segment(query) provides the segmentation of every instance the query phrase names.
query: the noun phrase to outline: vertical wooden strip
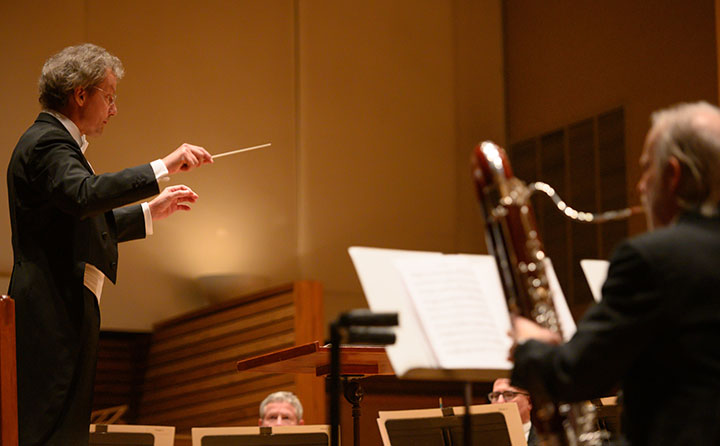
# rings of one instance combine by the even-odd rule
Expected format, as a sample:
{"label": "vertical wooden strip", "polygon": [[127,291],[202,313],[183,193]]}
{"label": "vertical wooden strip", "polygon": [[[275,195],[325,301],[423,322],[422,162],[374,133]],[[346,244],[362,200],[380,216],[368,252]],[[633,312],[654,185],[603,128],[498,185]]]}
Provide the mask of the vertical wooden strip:
{"label": "vertical wooden strip", "polygon": [[[295,344],[299,345],[315,341],[322,341],[324,334],[324,319],[322,293],[322,284],[317,281],[297,281],[294,287],[295,319]],[[327,423],[326,416],[325,379],[321,377],[316,377],[312,375],[296,374],[295,379],[297,395],[303,405],[304,412],[303,416],[306,424],[323,424]]]}
{"label": "vertical wooden strip", "polygon": [[[594,164],[593,183],[595,191],[595,198],[592,210],[599,212],[602,208],[602,202],[604,195],[602,188],[600,169],[601,164],[600,157],[599,126],[598,118],[597,116],[592,119],[593,125],[593,156]],[[598,256],[602,256],[603,236],[603,231],[601,226],[596,232],[596,244],[598,251]]]}
{"label": "vertical wooden strip", "polygon": [[[594,139],[594,124],[592,119],[587,119],[570,126],[568,130],[569,156],[568,169],[570,176],[570,184],[569,205],[577,210],[590,211],[596,211],[596,203]],[[580,313],[594,301],[580,264],[581,259],[598,258],[597,233],[600,229],[595,225],[591,225],[573,222],[571,233],[573,249],[571,258],[572,266],[571,270],[573,297],[571,307],[576,314]]]}
{"label": "vertical wooden strip", "polygon": [[[572,223],[569,219],[565,218],[565,223],[567,228],[566,247],[567,260],[565,273],[567,274],[568,279],[566,291],[566,298],[571,310],[575,301],[574,296],[574,287],[575,283],[573,275],[573,268],[574,240],[572,236],[572,232],[573,228]],[[564,140],[564,153],[565,165],[564,169],[565,187],[562,191],[562,197],[566,200],[570,200],[571,206],[577,206],[572,203],[572,176],[570,170],[570,145],[568,128],[564,126],[563,130]]]}
{"label": "vertical wooden strip", "polygon": [[324,332],[324,323],[322,293],[322,284],[317,281],[297,281],[294,285],[293,296],[295,308],[295,327],[296,345],[299,345],[316,341],[322,339]]}
{"label": "vertical wooden strip", "polygon": [[[602,192],[600,207],[601,211],[620,209],[628,206],[627,193],[625,131],[624,108],[618,108],[598,116],[598,140],[600,188]],[[616,245],[622,240],[628,236],[628,221],[623,221],[606,223],[602,225],[602,243],[599,254],[601,258],[608,258]]]}
{"label": "vertical wooden strip", "polygon": [[17,387],[16,350],[15,319],[15,308],[14,301],[4,294],[0,299],[0,430],[0,446],[18,446]]}
{"label": "vertical wooden strip", "polygon": [[526,182],[531,182],[538,178],[537,153],[536,140],[531,139],[512,144],[509,151],[509,155],[513,172],[516,177]]}
{"label": "vertical wooden strip", "polygon": [[[541,227],[543,228],[542,237],[546,252],[552,261],[562,289],[567,293],[570,287],[568,253],[568,225],[567,218],[558,211],[550,199],[544,199],[538,202],[542,220]],[[566,188],[565,174],[566,164],[564,149],[565,132],[560,130],[544,135],[540,138],[541,152],[541,180],[551,185],[558,193],[562,194]]]}

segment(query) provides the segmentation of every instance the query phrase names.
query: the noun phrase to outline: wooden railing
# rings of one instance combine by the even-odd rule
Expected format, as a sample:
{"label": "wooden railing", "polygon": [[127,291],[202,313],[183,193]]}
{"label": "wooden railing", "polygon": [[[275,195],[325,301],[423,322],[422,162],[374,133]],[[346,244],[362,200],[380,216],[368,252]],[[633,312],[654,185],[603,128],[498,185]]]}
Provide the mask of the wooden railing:
{"label": "wooden railing", "polygon": [[239,373],[235,365],[237,360],[295,345],[323,339],[323,327],[322,290],[319,282],[299,281],[237,298],[157,324],[154,328],[137,424],[176,426],[178,434],[188,433],[191,427],[257,425],[259,404],[266,395],[276,390],[288,390],[296,393],[305,407],[305,422],[314,424],[325,423],[325,396],[323,378],[285,374]]}
{"label": "wooden railing", "polygon": [[17,382],[16,359],[15,309],[14,301],[3,294],[0,298],[0,446],[18,446]]}

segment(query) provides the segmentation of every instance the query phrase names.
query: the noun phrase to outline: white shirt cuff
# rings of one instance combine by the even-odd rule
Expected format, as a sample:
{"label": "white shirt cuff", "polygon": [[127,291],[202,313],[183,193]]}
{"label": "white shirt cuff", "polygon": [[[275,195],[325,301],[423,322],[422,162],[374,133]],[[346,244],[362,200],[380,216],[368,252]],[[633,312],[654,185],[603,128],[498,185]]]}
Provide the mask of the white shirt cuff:
{"label": "white shirt cuff", "polygon": [[104,282],[105,276],[102,272],[93,265],[89,263],[85,263],[85,270],[83,280],[84,286],[88,288],[96,297],[97,300],[100,301]]}
{"label": "white shirt cuff", "polygon": [[153,227],[151,211],[147,202],[143,202],[141,205],[144,217],[146,237],[153,234]]}
{"label": "white shirt cuff", "polygon": [[168,177],[169,173],[164,163],[160,158],[150,163],[155,175],[157,181],[166,181],[170,179]]}

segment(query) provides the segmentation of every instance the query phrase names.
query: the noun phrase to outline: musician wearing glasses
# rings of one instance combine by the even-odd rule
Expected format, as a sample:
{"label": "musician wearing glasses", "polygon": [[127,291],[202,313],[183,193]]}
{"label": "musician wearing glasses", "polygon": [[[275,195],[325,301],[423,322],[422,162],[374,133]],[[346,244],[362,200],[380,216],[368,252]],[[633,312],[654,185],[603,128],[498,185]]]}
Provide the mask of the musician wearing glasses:
{"label": "musician wearing glasses", "polygon": [[492,392],[488,394],[488,399],[491,404],[506,403],[511,402],[517,405],[520,415],[526,440],[529,446],[535,446],[537,443],[536,435],[532,427],[531,416],[532,403],[528,392],[522,389],[510,385],[510,379],[504,378],[494,380]]}
{"label": "musician wearing glasses", "polygon": [[[514,320],[515,351],[512,383],[529,389],[532,394],[545,390],[554,400],[569,402],[604,396],[620,386],[624,394],[623,429],[630,444],[636,446],[694,445],[720,446],[720,218],[717,211],[720,198],[720,110],[706,102],[680,105],[654,113],[640,161],[641,175],[637,188],[646,211],[650,232],[622,243],[613,254],[600,303],[590,309],[578,325],[576,334],[568,343],[561,345],[557,336],[522,317]],[[533,388],[534,383],[541,383],[541,389]]]}
{"label": "musician wearing glasses", "polygon": [[86,44],[66,48],[45,62],[39,82],[41,112],[33,124],[21,137],[12,154],[7,173],[14,263],[9,292],[16,303],[18,408],[20,445],[87,445],[100,321],[98,304],[105,279],[115,282],[117,270],[117,243],[142,238],[152,233],[152,222],[188,208],[199,197],[189,188],[181,185],[168,187],[149,202],[133,205],[129,204],[159,194],[158,179],[173,173],[190,170],[212,161],[210,154],[201,147],[184,144],[163,159],[112,173],[96,174],[85,157],[88,144],[86,137],[99,137],[110,120],[118,111],[116,96],[117,83],[124,71],[119,59],[96,45]]}

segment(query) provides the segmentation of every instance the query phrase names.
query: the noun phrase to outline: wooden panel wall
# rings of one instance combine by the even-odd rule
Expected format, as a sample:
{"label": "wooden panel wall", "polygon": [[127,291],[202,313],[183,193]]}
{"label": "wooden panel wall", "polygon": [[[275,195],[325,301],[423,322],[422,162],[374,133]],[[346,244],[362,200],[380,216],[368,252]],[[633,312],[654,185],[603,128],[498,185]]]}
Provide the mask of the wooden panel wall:
{"label": "wooden panel wall", "polygon": [[[543,181],[551,185],[569,205],[577,210],[598,212],[626,207],[628,202],[625,158],[625,113],[623,108],[618,108],[548,132],[537,137],[511,144],[509,154],[516,176],[526,182]],[[574,222],[564,216],[547,197],[538,194],[533,198],[540,234],[572,311],[577,318],[593,302],[588,285],[578,261],[587,258],[608,258],[614,246],[628,234],[627,222],[622,221],[593,225]]]}
{"label": "wooden panel wall", "polygon": [[142,387],[147,361],[147,355],[150,344],[151,333],[137,333],[106,331],[101,331],[99,342],[97,370],[94,389],[93,410],[99,410],[124,405],[128,406],[128,410],[121,416],[121,421],[130,424],[136,423],[141,395]]}
{"label": "wooden panel wall", "polygon": [[321,287],[317,282],[302,281],[249,295],[157,324],[154,330],[138,420],[138,424],[175,426],[179,435],[187,434],[191,427],[257,425],[259,404],[268,393],[279,390],[288,390],[296,393],[305,406],[305,419],[307,423],[322,423],[325,419],[325,402],[322,378],[282,374],[238,373],[235,364],[237,360],[311,341],[321,339],[323,334],[323,321]]}

